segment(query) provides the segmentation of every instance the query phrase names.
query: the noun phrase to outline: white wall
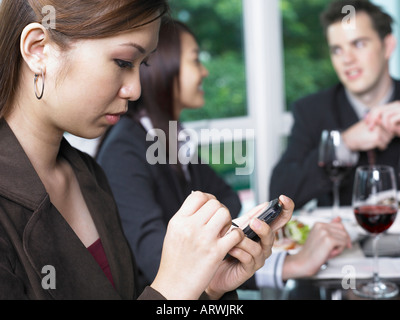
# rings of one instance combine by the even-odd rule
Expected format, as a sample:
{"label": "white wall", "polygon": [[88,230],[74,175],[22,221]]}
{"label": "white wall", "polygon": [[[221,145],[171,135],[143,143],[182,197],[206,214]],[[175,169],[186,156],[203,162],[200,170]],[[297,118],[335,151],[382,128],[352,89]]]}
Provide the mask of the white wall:
{"label": "white wall", "polygon": [[393,17],[395,21],[394,30],[394,35],[396,36],[398,43],[397,49],[394,54],[392,58],[390,67],[392,76],[400,80],[400,0],[372,0],[372,2],[376,4],[381,6],[384,10]]}
{"label": "white wall", "polygon": [[284,118],[284,99],[283,46],[281,16],[279,0],[243,0],[244,18],[245,47],[246,57],[248,104],[249,115],[255,128],[256,144],[256,181],[257,189],[256,200],[261,203],[269,200],[269,183],[273,167],[279,159],[281,150],[280,141],[280,135]]}

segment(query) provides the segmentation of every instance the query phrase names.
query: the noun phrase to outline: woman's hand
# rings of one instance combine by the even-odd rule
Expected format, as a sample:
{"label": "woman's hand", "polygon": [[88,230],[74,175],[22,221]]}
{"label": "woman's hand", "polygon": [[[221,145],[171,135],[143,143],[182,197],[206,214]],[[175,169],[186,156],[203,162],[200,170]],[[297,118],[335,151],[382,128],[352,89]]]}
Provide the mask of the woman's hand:
{"label": "woman's hand", "polygon": [[[227,209],[211,195],[198,192],[194,192],[187,199],[179,211],[170,221],[164,243],[160,266],[157,276],[151,286],[166,298],[172,300],[181,300],[185,299],[192,300],[198,299],[205,290],[215,275],[224,258],[230,250],[243,241],[244,235],[241,230],[233,230],[227,234],[232,224],[230,213]],[[264,228],[262,234],[267,233]]]}
{"label": "woman's hand", "polygon": [[[239,244],[229,251],[230,256],[221,263],[217,272],[211,282],[206,291],[210,298],[214,299],[218,299],[227,292],[234,290],[254,275],[254,273],[264,265],[266,259],[272,254],[272,248],[275,238],[275,232],[284,226],[291,219],[294,208],[294,204],[292,200],[284,196],[280,196],[280,200],[283,205],[283,210],[279,217],[269,226],[264,222],[256,219],[269,204],[264,204],[254,209],[244,216],[234,221],[241,228],[245,227],[250,221],[250,225],[253,230],[260,238],[260,242],[255,242],[245,237]],[[238,228],[230,230],[233,232]]]}

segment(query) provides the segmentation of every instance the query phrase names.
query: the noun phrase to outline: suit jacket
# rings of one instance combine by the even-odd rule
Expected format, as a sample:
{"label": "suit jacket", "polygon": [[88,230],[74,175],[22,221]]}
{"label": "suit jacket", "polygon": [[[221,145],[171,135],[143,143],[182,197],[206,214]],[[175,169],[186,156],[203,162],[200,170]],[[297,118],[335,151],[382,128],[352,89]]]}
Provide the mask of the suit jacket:
{"label": "suit jacket", "polygon": [[104,170],[108,178],[118,206],[125,234],[137,259],[140,283],[142,288],[152,282],[156,275],[160,261],[163,243],[169,221],[180,208],[191,191],[202,191],[215,195],[217,199],[227,206],[234,218],[239,214],[241,207],[240,201],[236,193],[206,164],[188,165],[192,182],[188,182],[168,164],[149,165],[145,154],[154,141],[146,142],[146,130],[137,122],[125,116],[111,131],[103,143],[98,155],[97,160]]}
{"label": "suit jacket", "polygon": [[[44,186],[14,134],[4,119],[0,119],[0,299],[136,299],[135,264],[120,224],[116,206],[105,176],[100,167],[88,156],[71,147],[66,140],[62,141],[60,153],[71,165],[76,175],[84,197],[100,235],[111,270],[115,286],[115,290],[100,267],[62,216],[52,204]],[[42,281],[49,273],[43,269],[46,265],[54,267],[56,289],[45,289],[42,285]],[[141,298],[148,299],[162,299],[163,297],[148,287]]]}
{"label": "suit jacket", "polygon": [[[333,188],[332,183],[322,168],[318,167],[318,152],[321,135],[323,130],[339,130],[344,131],[359,121],[359,119],[347,98],[343,85],[339,84],[332,88],[304,98],[295,103],[293,107],[293,113],[295,121],[288,143],[287,149],[273,171],[270,183],[271,198],[284,194],[292,198],[295,202],[297,207],[301,207],[309,201],[316,198],[320,206],[330,206],[333,202],[332,192]],[[400,148],[400,138],[395,138],[385,151],[376,150],[376,164],[387,165],[394,167],[398,179]],[[361,152],[358,164],[347,176],[341,184],[340,193],[341,205],[347,206],[351,205],[353,183],[356,167],[362,165],[368,165],[368,157],[366,152]],[[393,101],[400,100],[400,82],[395,80],[395,90]]]}

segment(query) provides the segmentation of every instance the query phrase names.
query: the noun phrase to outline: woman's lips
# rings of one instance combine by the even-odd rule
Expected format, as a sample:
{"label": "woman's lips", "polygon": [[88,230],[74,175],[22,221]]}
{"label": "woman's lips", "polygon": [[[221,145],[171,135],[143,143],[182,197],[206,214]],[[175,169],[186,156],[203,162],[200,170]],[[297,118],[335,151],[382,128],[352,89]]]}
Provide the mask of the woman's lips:
{"label": "woman's lips", "polygon": [[121,114],[107,114],[106,117],[107,122],[111,125],[115,125],[120,121],[121,117],[124,113],[119,113]]}

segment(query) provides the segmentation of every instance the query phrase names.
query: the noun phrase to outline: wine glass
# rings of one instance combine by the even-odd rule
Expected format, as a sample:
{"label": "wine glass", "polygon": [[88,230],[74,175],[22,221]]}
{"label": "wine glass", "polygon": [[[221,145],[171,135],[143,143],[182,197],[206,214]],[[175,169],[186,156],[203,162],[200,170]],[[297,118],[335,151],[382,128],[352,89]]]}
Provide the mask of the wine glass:
{"label": "wine glass", "polygon": [[372,281],[364,282],[358,285],[354,292],[358,295],[362,297],[377,299],[390,298],[396,296],[399,292],[397,286],[392,283],[382,281],[379,277],[379,265],[377,247],[381,233],[389,229],[395,221],[398,210],[397,193],[397,188],[394,169],[388,166],[364,166],[357,168],[354,184],[353,195],[353,208],[357,222],[364,229],[368,232],[373,235],[374,268]]}
{"label": "wine glass", "polygon": [[359,158],[359,154],[348,149],[342,139],[340,131],[333,130],[333,131],[324,130],[322,133],[319,149],[319,156],[318,165],[323,168],[333,183],[333,193],[334,197],[333,206],[333,217],[339,216],[338,215],[340,204],[340,199],[339,192],[341,181],[351,170],[358,162]]}

